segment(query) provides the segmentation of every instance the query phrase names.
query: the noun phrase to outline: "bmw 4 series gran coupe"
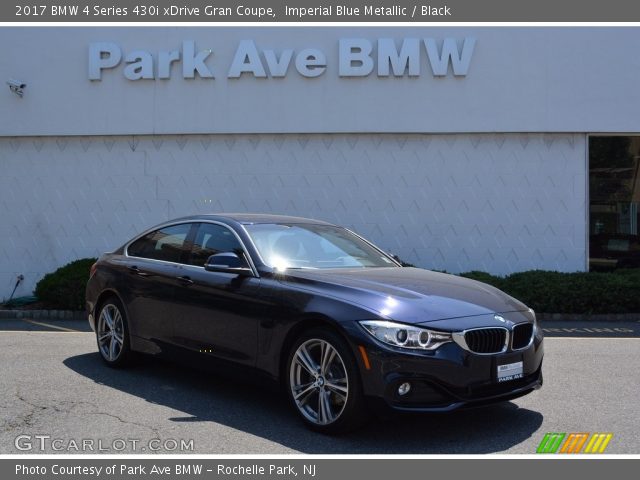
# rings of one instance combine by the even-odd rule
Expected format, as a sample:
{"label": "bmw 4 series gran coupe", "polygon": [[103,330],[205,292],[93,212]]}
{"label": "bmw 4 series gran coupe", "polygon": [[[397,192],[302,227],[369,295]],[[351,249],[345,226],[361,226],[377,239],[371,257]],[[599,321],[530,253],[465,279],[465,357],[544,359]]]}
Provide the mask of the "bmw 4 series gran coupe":
{"label": "bmw 4 series gran coupe", "polygon": [[249,367],[282,384],[294,409],[310,428],[327,433],[346,431],[362,423],[371,406],[407,412],[438,412],[518,398],[542,386],[543,336],[532,310],[514,298],[486,284],[452,275],[401,266],[394,258],[350,230],[320,221],[293,217],[251,214],[218,214],[180,218],[151,228],[111,253],[104,254],[92,268],[86,294],[90,325],[96,333],[98,350],[104,362],[113,367],[125,366],[134,352],[191,356],[201,362],[227,366]]}

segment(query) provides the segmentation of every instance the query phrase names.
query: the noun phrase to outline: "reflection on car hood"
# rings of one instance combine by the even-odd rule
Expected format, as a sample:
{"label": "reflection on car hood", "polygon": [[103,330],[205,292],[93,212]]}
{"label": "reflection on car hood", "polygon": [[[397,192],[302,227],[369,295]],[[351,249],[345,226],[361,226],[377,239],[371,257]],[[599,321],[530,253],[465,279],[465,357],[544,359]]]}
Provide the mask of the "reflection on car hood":
{"label": "reflection on car hood", "polygon": [[490,285],[453,275],[434,272],[422,269],[393,267],[388,268],[337,269],[323,270],[300,269],[288,270],[282,278],[284,282],[297,284],[302,288],[360,305],[385,317],[407,323],[420,323],[446,319],[509,312],[524,311],[528,308],[522,303]]}

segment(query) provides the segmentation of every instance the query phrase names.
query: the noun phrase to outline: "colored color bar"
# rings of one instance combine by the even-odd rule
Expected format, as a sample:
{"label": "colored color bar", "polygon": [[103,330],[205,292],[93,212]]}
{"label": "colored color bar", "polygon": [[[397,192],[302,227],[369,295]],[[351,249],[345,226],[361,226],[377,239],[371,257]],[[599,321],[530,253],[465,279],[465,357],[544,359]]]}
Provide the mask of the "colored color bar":
{"label": "colored color bar", "polygon": [[582,433],[572,433],[567,436],[566,440],[563,444],[559,453],[578,453],[579,450],[578,445],[581,446],[584,442],[588,436],[588,434]]}
{"label": "colored color bar", "polygon": [[597,438],[596,439],[594,444],[592,447],[592,451],[589,453],[597,453],[603,440],[606,435],[601,433],[597,433],[593,436]]}
{"label": "colored color bar", "polygon": [[580,440],[579,440],[572,453],[580,453],[581,450],[583,446],[587,440],[589,436],[589,433],[583,433],[581,434],[582,436]]}
{"label": "colored color bar", "polygon": [[545,453],[546,447],[547,444],[551,436],[551,433],[546,433],[539,445],[536,451],[536,453]]}
{"label": "colored color bar", "polygon": [[599,449],[598,453],[604,453],[605,450],[613,435],[612,433],[608,433],[606,434],[602,434],[606,436],[605,437],[603,442]]}
{"label": "colored color bar", "polygon": [[596,434],[594,434],[591,438],[585,449],[585,453],[591,453],[592,448],[596,440],[598,435]]}
{"label": "colored color bar", "polygon": [[600,453],[604,453],[609,443],[613,436],[613,433],[594,433],[585,450],[585,453],[593,453],[591,454]]}
{"label": "colored color bar", "polygon": [[563,440],[567,433],[546,433],[537,449],[536,453],[556,453]]}
{"label": "colored color bar", "polygon": [[[590,438],[590,433],[581,432],[579,433],[562,433],[550,432],[545,434],[535,453],[549,454],[558,453],[565,454],[592,453],[604,453],[613,436],[613,433],[594,433]],[[586,443],[586,449],[582,450]]]}
{"label": "colored color bar", "polygon": [[568,449],[573,448],[574,443],[575,445],[576,438],[574,433],[570,433],[567,437],[559,452],[560,453],[568,453]]}
{"label": "colored color bar", "polygon": [[552,443],[547,453],[556,453],[566,435],[566,433],[556,433]]}

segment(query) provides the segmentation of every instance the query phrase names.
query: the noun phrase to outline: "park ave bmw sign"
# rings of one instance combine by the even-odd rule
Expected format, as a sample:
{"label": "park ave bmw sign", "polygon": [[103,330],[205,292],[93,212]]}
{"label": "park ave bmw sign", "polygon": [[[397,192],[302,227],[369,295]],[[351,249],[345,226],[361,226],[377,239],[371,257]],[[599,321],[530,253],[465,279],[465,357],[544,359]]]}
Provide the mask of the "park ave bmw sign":
{"label": "park ave bmw sign", "polygon": [[[179,48],[154,52],[143,50],[126,51],[114,42],[98,42],[89,44],[88,63],[88,79],[99,82],[107,72],[120,70],[125,78],[134,81],[141,80],[170,79],[175,71],[180,71],[183,79],[214,79],[222,75],[232,79],[250,75],[257,78],[284,78],[294,69],[301,76],[309,78],[320,77],[328,70],[327,54],[318,48],[305,48],[298,50],[291,48],[277,50],[261,48],[254,40],[243,40],[239,42],[230,65],[217,65],[215,51],[210,48],[198,49],[194,41],[184,40]],[[426,57],[426,63],[430,68],[430,74],[435,77],[444,77],[450,72],[455,76],[463,77],[467,75],[476,42],[475,38],[468,37],[463,39],[447,38],[440,40],[432,38],[406,38],[399,41],[391,38],[381,38],[374,40],[359,38],[343,38],[338,41],[338,76],[343,77],[367,77],[375,71],[378,77],[401,76],[420,77],[423,73],[422,58]]]}

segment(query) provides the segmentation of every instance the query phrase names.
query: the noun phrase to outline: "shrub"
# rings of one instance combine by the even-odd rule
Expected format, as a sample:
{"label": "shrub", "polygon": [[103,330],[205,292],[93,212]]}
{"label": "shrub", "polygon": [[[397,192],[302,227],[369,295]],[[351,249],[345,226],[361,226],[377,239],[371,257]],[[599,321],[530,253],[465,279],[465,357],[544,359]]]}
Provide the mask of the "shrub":
{"label": "shrub", "polygon": [[632,270],[619,270],[611,272],[584,272],[564,273],[553,271],[534,270],[516,273],[503,277],[496,277],[484,272],[468,272],[460,275],[494,285],[539,312],[554,313],[593,314],[598,313],[640,313],[640,268]]}
{"label": "shrub", "polygon": [[36,285],[35,296],[49,308],[68,310],[83,310],[85,306],[85,289],[89,276],[91,265],[96,262],[96,258],[87,258],[74,261],[44,276]]}
{"label": "shrub", "polygon": [[465,272],[460,274],[460,276],[478,281],[489,284],[497,288],[502,289],[504,280],[502,277],[499,277],[486,272],[480,271],[471,271],[469,272]]}

